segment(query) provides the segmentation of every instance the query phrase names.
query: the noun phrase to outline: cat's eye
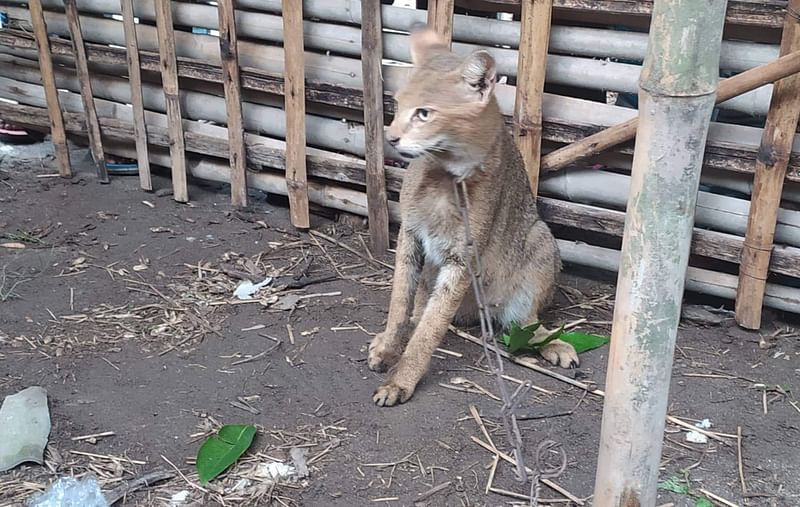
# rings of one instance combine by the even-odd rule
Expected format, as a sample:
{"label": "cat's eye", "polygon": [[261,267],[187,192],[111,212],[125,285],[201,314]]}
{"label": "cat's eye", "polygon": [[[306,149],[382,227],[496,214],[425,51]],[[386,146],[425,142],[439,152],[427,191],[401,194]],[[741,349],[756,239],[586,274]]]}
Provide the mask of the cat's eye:
{"label": "cat's eye", "polygon": [[415,112],[415,117],[421,121],[426,122],[424,121],[428,121],[431,115],[431,111],[429,109],[425,108],[418,108]]}

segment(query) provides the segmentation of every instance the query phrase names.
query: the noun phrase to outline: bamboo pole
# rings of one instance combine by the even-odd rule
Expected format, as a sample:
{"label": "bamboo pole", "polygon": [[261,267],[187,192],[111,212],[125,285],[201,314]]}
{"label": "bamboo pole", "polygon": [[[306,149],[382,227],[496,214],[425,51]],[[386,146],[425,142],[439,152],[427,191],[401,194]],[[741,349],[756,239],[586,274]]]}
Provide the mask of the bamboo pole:
{"label": "bamboo pole", "polygon": [[[541,193],[573,201],[592,203],[614,208],[624,208],[630,186],[630,176],[604,171],[568,169],[557,176],[544,179],[541,183]],[[741,235],[745,233],[748,217],[749,201],[700,191],[695,210],[695,219],[700,227]],[[357,146],[364,147],[363,137],[355,136],[356,127],[349,127],[340,121],[308,115],[307,120],[310,129],[309,143],[337,151],[347,151]],[[16,80],[10,82],[0,78],[0,95],[26,103],[31,103],[32,94],[18,82],[39,83],[39,75],[35,63],[17,58],[2,59],[0,75]],[[225,104],[222,98],[183,89],[182,94],[182,105],[187,118],[225,123]],[[285,138],[284,115],[282,110],[247,102],[246,109],[245,126],[248,130],[277,138]],[[130,103],[130,88],[123,79],[95,74],[92,79],[98,96],[122,103]],[[779,222],[775,236],[779,242],[791,245],[800,245],[800,212],[783,208],[779,214]],[[166,111],[163,96],[158,86],[145,83],[145,107],[155,111]],[[77,79],[65,69],[58,68],[55,75],[58,87],[75,91],[79,89]],[[388,186],[387,190],[397,192],[398,186]]]}
{"label": "bamboo pole", "polygon": [[239,68],[238,47],[234,7],[234,0],[219,0],[218,4],[219,16],[219,39],[227,117],[227,123],[230,146],[230,159],[231,173],[230,180],[232,205],[236,207],[247,207],[246,157],[241,96],[241,85]]}
{"label": "bamboo pole", "polygon": [[447,41],[448,45],[452,43],[453,34],[454,0],[429,0],[428,4],[427,19],[427,23],[431,28],[442,36]]}
{"label": "bamboo pole", "polygon": [[142,92],[141,66],[135,20],[134,19],[133,0],[121,0],[121,4],[126,50],[126,60],[131,91],[131,102],[134,119],[134,136],[136,144],[137,163],[141,188],[146,191],[153,190],[150,170],[146,126],[144,119],[144,110]]}
{"label": "bamboo pole", "polygon": [[[309,174],[314,177],[362,187],[366,186],[366,173],[365,162],[358,158],[313,148],[307,148]],[[34,125],[47,125],[47,122],[37,117],[46,112],[46,103],[44,99],[41,86],[17,81],[10,82],[5,78],[0,78],[0,94],[12,88],[18,95],[11,93],[4,96],[19,98],[31,105],[0,103],[6,116],[15,118],[17,123],[26,124],[35,119]],[[226,128],[190,120],[184,120],[187,151],[206,156],[218,158],[229,158],[229,146]],[[263,166],[285,171],[285,157],[286,145],[284,141],[256,134],[247,133],[245,137],[247,148],[247,159],[254,169]],[[117,102],[96,98],[101,124],[109,136],[115,136],[116,140],[130,141],[133,136],[133,130],[127,131],[125,125],[132,123],[133,119],[130,109]],[[154,146],[170,147],[167,131],[168,122],[165,114],[146,111],[146,122],[152,131],[148,135],[148,142]],[[83,111],[78,95],[71,92],[62,92],[64,110],[71,119]],[[404,170],[390,166],[386,168],[386,188],[396,193],[400,191]],[[83,130],[76,127],[75,132],[83,134]]]}
{"label": "bamboo pole", "polygon": [[[569,168],[557,175],[543,180],[540,186],[540,194],[583,203],[596,204],[617,209],[624,209],[628,200],[632,180],[631,176],[603,170]],[[694,212],[694,221],[702,227],[733,234],[744,236],[747,226],[749,212],[751,204],[749,200],[703,191],[699,191]],[[800,246],[800,211],[782,208],[779,212],[775,238],[781,243]]]}
{"label": "bamboo pole", "polygon": [[293,0],[283,0],[284,61],[286,132],[286,176],[290,209],[291,223],[298,228],[306,228],[310,226],[307,178],[306,169],[305,82],[304,48],[303,35],[303,3]]}
{"label": "bamboo pole", "polygon": [[102,136],[95,107],[85,47],[82,34],[79,14],[75,0],[63,0],[66,11],[72,45],[75,56],[76,69],[80,84],[80,91],[86,113],[87,127],[90,149],[97,172],[98,180],[102,183],[108,183],[109,181],[102,141]]}
{"label": "bamboo pole", "polygon": [[[538,201],[539,214],[548,224],[564,226],[583,231],[590,231],[616,237],[623,237],[625,212],[547,197],[539,196]],[[744,238],[735,235],[706,229],[696,226],[693,231],[691,254],[725,262],[739,263]],[[771,272],[793,277],[800,278],[800,248],[787,246],[776,247],[769,266]]]}
{"label": "bamboo pole", "polygon": [[72,176],[72,172],[68,146],[64,129],[63,120],[55,79],[52,59],[44,14],[42,9],[41,0],[31,0],[29,4],[30,16],[39,57],[39,66],[43,85],[44,85],[50,119],[50,131],[55,153],[59,168],[59,174],[63,177],[67,178]]}
{"label": "bamboo pole", "polygon": [[695,205],[706,139],[719,76],[718,65],[727,0],[655,0],[650,31],[650,42],[640,84],[640,123],[634,155],[632,185],[627,212],[619,270],[606,388],[594,497],[595,507],[655,505],[663,434],[667,408],[672,362],[688,263]]}
{"label": "bamboo pole", "polygon": [[[726,17],[727,23],[775,28],[781,27],[782,6],[780,1],[763,2],[750,0],[731,0]],[[610,13],[626,16],[635,15],[649,16],[653,8],[653,0],[632,1],[628,0],[554,0],[554,7],[563,10]],[[309,16],[322,17],[325,9],[334,10],[341,13],[343,22],[356,17],[353,13],[358,11],[355,5],[358,0],[343,0],[339,2],[332,2],[328,0],[306,1],[316,8],[309,12]],[[280,0],[239,0],[240,7],[272,12],[280,12]],[[506,4],[510,8],[515,10],[520,0],[487,0],[491,3],[498,4]],[[392,6],[383,6],[384,11],[390,10]],[[400,8],[393,8],[397,10],[411,10]]]}
{"label": "bamboo pole", "polygon": [[[633,118],[622,123],[609,128],[547,154],[542,158],[542,169],[546,171],[556,171],[582,158],[596,154],[629,140],[635,137],[638,124],[638,118]],[[800,72],[800,50],[790,54],[782,56],[774,61],[760,66],[724,80],[719,83],[716,101],[721,102],[790,75]]]}
{"label": "bamboo pole", "polygon": [[[589,56],[602,55],[601,59],[552,54],[548,57],[546,77],[549,83],[592,89],[636,93],[640,65],[605,60],[617,53],[624,59],[627,52],[613,49],[627,42],[631,34],[604,30],[587,33],[574,31],[574,27],[567,27],[572,31],[558,38],[563,41],[567,37],[580,40],[582,48],[595,47]],[[304,44],[309,48],[357,57],[361,54],[361,32],[359,28],[315,21],[305,21]],[[334,76],[338,83],[352,85],[357,80],[360,87],[361,63],[351,58],[308,52],[306,56],[306,74],[309,79],[320,78],[322,74]],[[240,35],[274,43],[282,41],[282,20],[279,16],[237,11],[237,25]],[[268,68],[281,77],[283,73],[281,48],[275,45],[266,46],[261,42],[239,40],[240,66],[245,67]],[[511,29],[512,22],[499,22],[499,27],[486,18],[480,18],[496,31],[498,40],[485,47],[495,58],[499,75],[516,76],[519,56],[516,50],[497,47],[497,43],[508,38],[505,32],[517,34],[515,45],[519,43],[519,29]],[[173,14],[176,25],[218,27],[218,16],[214,7],[173,1]],[[188,56],[208,61],[212,50],[217,55],[217,45],[213,38],[177,31],[176,36],[179,57]],[[770,85],[720,104],[720,108],[738,111],[753,115],[765,115],[768,109]],[[409,62],[407,35],[384,32],[384,58]],[[119,36],[119,24],[112,20],[87,17],[82,22],[87,37],[94,25],[104,25],[103,33],[96,39],[103,43],[113,43]],[[407,69],[385,64],[383,74],[387,89],[393,90],[406,79]],[[753,59],[745,60],[740,54],[738,66],[748,68],[759,62],[772,60],[771,52],[761,49]],[[79,3],[82,11],[109,13],[111,0],[99,0],[90,4]],[[153,18],[152,0],[145,0],[135,9],[144,19]],[[475,44],[453,43],[452,48],[455,53],[465,55],[481,47]],[[600,51],[609,44],[597,43],[598,39],[612,40],[623,39],[605,55]],[[149,26],[139,25],[138,30],[143,44]],[[746,48],[766,46],[777,56],[777,45],[751,45]],[[566,44],[564,51],[571,55],[578,55],[571,48],[574,44]],[[509,112],[513,110],[513,96],[506,107]],[[49,20],[58,17],[57,13],[47,12]],[[22,11],[13,7],[10,11]],[[647,34],[635,34],[645,38]]]}
{"label": "bamboo pole", "polygon": [[[366,187],[364,161],[328,152],[309,149],[309,176],[329,180],[315,193],[314,181],[310,181],[310,200],[315,203],[363,216],[367,216],[366,195],[358,191],[335,186],[339,182]],[[187,149],[205,157],[189,163],[189,171],[194,176],[228,183],[229,167],[221,162],[211,162],[209,157],[227,158],[228,143],[225,128],[186,120]],[[108,153],[128,157],[136,156],[134,149],[125,147],[133,136],[132,115],[129,109],[102,99],[97,99],[98,115],[107,140],[105,146]],[[606,226],[606,233],[621,233],[621,225],[615,225],[609,216],[619,212],[595,209],[581,205],[541,198],[540,207],[550,223],[568,225],[574,220],[592,223],[586,228]],[[558,239],[564,262],[613,271],[618,271],[619,251]],[[735,293],[736,276],[689,267],[686,288],[694,292],[732,299]],[[248,133],[248,160],[254,164],[284,170],[284,142]],[[37,107],[0,102],[0,116],[16,123],[46,130],[50,124],[44,98]],[[795,289],[768,283],[765,305],[800,314],[800,297]],[[62,96],[65,109],[65,127],[70,133],[85,137],[85,120],[79,95],[65,92]],[[249,173],[248,178],[250,187],[272,192],[285,194],[286,183],[282,175]],[[795,249],[777,248],[772,260],[776,264],[776,271],[794,276],[800,265],[800,253]],[[165,148],[169,146],[166,115],[147,112],[148,123],[151,127],[150,144]],[[713,250],[714,254],[731,255],[724,246],[740,239],[717,234],[695,238],[693,248]],[[398,192],[404,171],[387,166],[387,187]],[[168,167],[169,157],[151,149],[151,161]],[[389,201],[390,218],[394,223],[399,220],[397,202]],[[17,87],[30,89],[29,93],[38,88],[38,94],[43,97],[41,86],[19,83]],[[195,170],[197,164],[214,166],[214,170]],[[695,234],[710,233],[699,229]]]}
{"label": "bamboo pole", "polygon": [[[566,263],[589,267],[614,272],[619,272],[621,255],[619,251],[579,242],[558,239],[557,243],[562,259]],[[736,296],[737,276],[694,267],[688,267],[686,274],[685,290],[693,292],[726,299],[732,299]],[[800,314],[800,293],[795,287],[788,287],[769,283],[766,290],[765,304],[779,310]],[[604,507],[610,504],[600,503],[596,496],[595,506]],[[654,435],[649,435],[653,440],[653,444],[662,440]],[[620,445],[627,446],[627,440],[621,440]],[[644,503],[640,505],[656,505]],[[608,471],[608,475],[614,472]],[[616,503],[613,507],[619,507]]]}
{"label": "bamboo pole", "polygon": [[[740,326],[750,329],[757,329],[761,327],[762,308],[777,220],[786,172],[800,113],[800,73],[776,82],[755,167],[755,173],[749,218],[739,270],[739,279],[736,301],[736,320]],[[800,51],[800,0],[790,0],[787,8],[782,37],[781,48],[782,55]]]}
{"label": "bamboo pole", "polygon": [[[366,217],[366,195],[355,190],[338,187],[322,182],[312,180],[308,182],[310,199],[319,205]],[[190,158],[187,165],[191,175],[197,178],[224,183],[229,183],[230,172],[228,164],[210,159],[202,157],[198,158]],[[273,194],[286,196],[288,192],[285,178],[281,175],[266,173],[256,173],[251,171],[247,173],[249,187]],[[169,164],[169,157],[160,151],[150,150],[151,163],[164,166]],[[133,152],[127,145],[118,143],[109,144],[109,151],[122,156],[130,156]],[[399,215],[399,204],[392,201],[390,209],[390,216],[396,221]]]}
{"label": "bamboo pole", "polygon": [[[599,130],[622,122],[636,115],[636,110],[545,93],[543,103],[544,139],[560,143],[573,142]],[[363,106],[362,93],[361,63],[357,60],[306,53],[307,73],[306,93],[309,101],[359,109]],[[714,124],[709,136],[705,162],[707,167],[752,174],[754,160],[761,136],[761,129],[744,125]],[[222,69],[207,62],[218,56],[218,45],[213,38],[178,32],[175,39],[185,44],[181,50],[197,56],[195,45],[208,51],[206,61],[183,58],[178,61],[179,76],[222,83]],[[278,94],[283,92],[283,74],[273,70],[242,68],[244,88]],[[106,45],[88,44],[90,61],[105,62],[124,61],[124,50]],[[113,25],[120,25],[113,21],[86,18],[82,28],[86,34],[93,28],[98,39],[115,43]],[[35,46],[34,42],[13,31],[0,31],[0,43],[9,45],[13,51]],[[504,115],[513,114],[514,87],[498,83],[495,92]],[[140,43],[158,49],[155,27],[137,25]],[[143,69],[158,70],[159,56],[142,50],[141,57]],[[787,175],[788,180],[800,181],[800,159],[796,148]],[[387,90],[395,89],[400,74],[386,71],[392,67],[384,67],[384,85]],[[262,46],[258,58],[277,50],[280,64],[269,63],[269,69],[283,69],[282,49]],[[72,54],[68,42],[53,39],[50,44],[54,54]],[[347,86],[337,78],[343,74],[358,76],[358,81],[354,83],[347,77]],[[51,32],[58,29],[50,27],[50,21],[58,22],[58,16],[48,12],[48,26]],[[11,16],[29,16],[28,10],[16,9]],[[315,63],[329,58],[331,64],[324,69]],[[384,107],[388,111],[392,110],[391,99],[385,95]],[[383,145],[388,158],[393,158],[391,146]],[[310,143],[316,129],[310,127],[307,133]],[[624,147],[617,150],[626,153],[633,149]],[[346,146],[363,146],[356,142]],[[245,58],[244,53],[240,51],[240,60]],[[126,44],[123,37],[118,44]],[[353,67],[349,62],[355,62],[358,67]],[[240,47],[247,42],[240,41]],[[265,65],[260,59],[258,65]]]}
{"label": "bamboo pole", "polygon": [[364,99],[364,117],[366,149],[366,176],[369,214],[368,219],[371,251],[382,258],[389,247],[389,230],[388,207],[384,169],[384,151],[383,147],[384,135],[383,84],[380,70],[383,56],[381,11],[379,3],[373,0],[361,0],[362,22],[362,59]]}
{"label": "bamboo pole", "polygon": [[[647,33],[617,31],[601,28],[590,28],[570,26],[552,26],[550,41],[551,50],[556,53],[596,58],[610,58],[641,61],[646,51]],[[305,21],[307,48],[335,51],[342,54],[358,55],[360,50],[359,31],[357,27],[345,25],[362,25],[363,14],[354,4],[357,0],[351,0],[350,8],[344,7],[341,1],[321,0],[304,0],[304,8],[307,18],[316,18],[324,23]],[[517,48],[520,41],[521,22],[455,14],[453,18],[453,40],[466,43]],[[237,12],[237,25],[240,36],[256,40],[279,41],[282,33],[280,15],[280,0],[245,0],[236,2],[239,8],[248,10]],[[773,60],[778,56],[778,45],[736,41],[723,41],[720,65],[722,69],[739,72]],[[212,6],[176,2],[173,9],[174,21],[179,25],[217,28],[217,14]],[[381,11],[384,28],[405,32],[416,23],[425,23],[427,11],[382,5]],[[408,46],[402,34],[383,33],[386,58],[401,60],[408,57]],[[104,14],[116,10],[115,0],[94,0],[78,4],[81,12]],[[154,17],[153,0],[137,0],[136,13],[141,19],[153,21]],[[43,7],[58,9],[60,0],[43,0]],[[16,4],[24,4],[24,0],[11,0]],[[465,45],[453,43],[454,50]]]}
{"label": "bamboo pole", "polygon": [[179,85],[177,73],[177,61],[175,49],[175,41],[170,0],[156,0],[156,20],[159,44],[162,84],[169,123],[173,195],[175,200],[179,202],[189,202],[187,179],[185,143],[183,132]]}
{"label": "bamboo pole", "polygon": [[536,196],[538,189],[541,155],[542,125],[542,103],[547,63],[552,11],[552,0],[522,0],[521,10],[521,36],[519,44],[518,77],[514,113],[514,134],[525,164],[532,193]]}

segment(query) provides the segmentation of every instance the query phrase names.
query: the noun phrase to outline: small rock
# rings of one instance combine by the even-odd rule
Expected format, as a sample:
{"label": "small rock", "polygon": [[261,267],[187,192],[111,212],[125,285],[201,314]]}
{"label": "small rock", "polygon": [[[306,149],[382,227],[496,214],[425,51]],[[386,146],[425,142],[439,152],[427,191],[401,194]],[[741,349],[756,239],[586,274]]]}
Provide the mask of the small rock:
{"label": "small rock", "polygon": [[158,197],[163,197],[172,196],[173,194],[173,190],[169,188],[163,188],[156,191],[155,190],[155,195]]}

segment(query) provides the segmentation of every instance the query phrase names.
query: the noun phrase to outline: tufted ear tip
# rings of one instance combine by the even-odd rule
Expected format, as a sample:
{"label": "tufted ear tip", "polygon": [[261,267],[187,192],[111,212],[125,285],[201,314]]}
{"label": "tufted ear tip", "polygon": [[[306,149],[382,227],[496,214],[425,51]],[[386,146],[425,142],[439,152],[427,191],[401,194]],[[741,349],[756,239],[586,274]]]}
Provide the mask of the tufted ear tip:
{"label": "tufted ear tip", "polygon": [[496,77],[496,62],[490,53],[485,50],[478,50],[469,55],[465,60],[462,66],[462,75],[465,82],[470,88],[480,93],[482,99],[488,99],[494,88]]}
{"label": "tufted ear tip", "polygon": [[411,41],[410,50],[413,64],[417,65],[425,60],[431,51],[440,50],[447,50],[447,45],[444,39],[437,33],[426,25],[420,23],[416,23],[412,28],[410,37]]}

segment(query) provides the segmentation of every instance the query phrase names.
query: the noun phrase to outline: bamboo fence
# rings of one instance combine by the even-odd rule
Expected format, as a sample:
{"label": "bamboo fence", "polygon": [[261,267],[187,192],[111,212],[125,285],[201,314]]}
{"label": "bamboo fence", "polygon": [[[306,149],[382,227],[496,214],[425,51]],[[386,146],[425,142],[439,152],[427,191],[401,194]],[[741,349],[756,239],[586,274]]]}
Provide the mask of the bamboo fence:
{"label": "bamboo fence", "polygon": [[[0,118],[51,132],[62,176],[71,175],[66,136],[87,138],[102,181],[105,176],[104,153],[137,158],[142,189],[151,191],[150,164],[171,168],[175,200],[190,200],[187,176],[230,182],[233,206],[247,205],[247,187],[288,196],[293,224],[307,228],[310,202],[369,217],[373,254],[382,255],[389,246],[389,224],[398,220],[397,198],[404,172],[392,147],[383,143],[382,127],[393,112],[392,95],[410,74],[407,34],[414,23],[427,21],[452,38],[452,49],[460,54],[484,47],[496,58],[501,79],[495,93],[527,161],[531,186],[538,193],[541,213],[556,233],[565,262],[605,271],[617,271],[628,194],[637,110],[613,99],[616,93],[635,97],[647,44],[646,26],[653,2],[562,0],[502,2],[496,8],[516,12],[516,21],[453,14],[453,0],[430,1],[430,12],[384,5],[368,0],[223,0],[218,5],[166,0],[5,0],[0,6],[11,22],[0,30],[0,99]],[[800,139],[786,112],[780,117],[773,109],[796,111],[798,98],[789,76],[800,71],[800,55],[793,39],[780,45],[788,1],[730,0],[720,58],[720,100],[708,133],[686,289],[731,300],[744,290],[753,304],[737,304],[743,326],[759,327],[761,304],[800,314]],[[792,125],[792,135],[773,142],[785,163],[784,176],[766,179],[762,140],[776,123]],[[756,283],[738,283],[740,263]],[[759,198],[751,216],[751,194]]]}

